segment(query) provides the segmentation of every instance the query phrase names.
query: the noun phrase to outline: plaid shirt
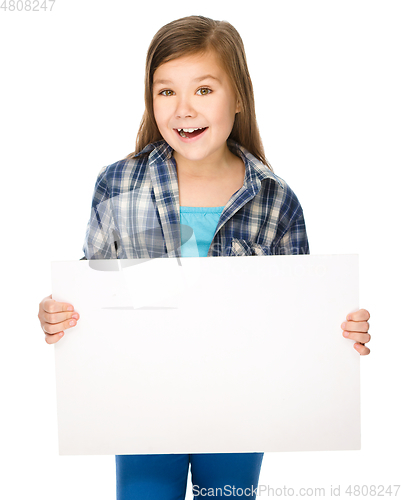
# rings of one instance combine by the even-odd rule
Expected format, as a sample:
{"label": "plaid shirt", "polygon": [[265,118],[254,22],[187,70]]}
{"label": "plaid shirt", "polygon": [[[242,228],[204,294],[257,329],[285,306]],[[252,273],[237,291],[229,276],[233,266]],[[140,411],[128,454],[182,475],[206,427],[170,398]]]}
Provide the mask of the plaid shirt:
{"label": "plaid shirt", "polygon": [[[132,159],[126,159],[102,168],[98,176],[93,197],[91,215],[87,228],[83,249],[86,259],[123,259],[169,257],[181,257],[180,209],[176,165],[171,146],[162,140],[148,145]],[[310,253],[302,208],[296,196],[286,183],[235,141],[229,139],[227,143],[230,150],[245,162],[245,177],[243,186],[227,201],[220,218],[207,256],[282,255]]]}

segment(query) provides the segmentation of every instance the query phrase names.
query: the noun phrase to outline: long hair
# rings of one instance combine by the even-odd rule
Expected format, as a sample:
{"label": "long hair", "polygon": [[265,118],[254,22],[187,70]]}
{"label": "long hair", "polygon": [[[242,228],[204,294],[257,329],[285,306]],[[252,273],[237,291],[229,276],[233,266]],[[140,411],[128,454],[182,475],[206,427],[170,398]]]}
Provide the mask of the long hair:
{"label": "long hair", "polygon": [[271,166],[265,157],[263,146],[258,127],[255,112],[254,92],[248,69],[243,42],[237,30],[229,23],[225,21],[218,21],[202,16],[189,16],[171,22],[160,28],[153,38],[147,53],[145,79],[145,111],[141,121],[136,141],[136,151],[127,155],[126,159],[132,158],[150,143],[163,139],[156,124],[153,109],[153,74],[160,65],[183,56],[203,54],[213,50],[232,83],[236,98],[240,103],[240,112],[236,113],[234,123],[229,138],[234,140],[244,147],[259,160],[272,170]]}

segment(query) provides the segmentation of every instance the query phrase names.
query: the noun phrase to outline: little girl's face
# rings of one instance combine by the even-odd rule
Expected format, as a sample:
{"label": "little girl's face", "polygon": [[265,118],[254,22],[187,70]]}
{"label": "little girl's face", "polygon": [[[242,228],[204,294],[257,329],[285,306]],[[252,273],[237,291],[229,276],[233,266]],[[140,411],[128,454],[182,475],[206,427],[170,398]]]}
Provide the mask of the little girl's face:
{"label": "little girl's face", "polygon": [[[227,147],[225,143],[231,132],[236,112],[240,110],[227,74],[220,65],[213,51],[203,55],[185,56],[160,65],[156,70],[153,78],[153,106],[156,123],[162,136],[166,141],[178,154],[191,161],[197,161],[219,159]],[[179,133],[178,129],[196,129],[204,129],[203,131],[183,132]]]}

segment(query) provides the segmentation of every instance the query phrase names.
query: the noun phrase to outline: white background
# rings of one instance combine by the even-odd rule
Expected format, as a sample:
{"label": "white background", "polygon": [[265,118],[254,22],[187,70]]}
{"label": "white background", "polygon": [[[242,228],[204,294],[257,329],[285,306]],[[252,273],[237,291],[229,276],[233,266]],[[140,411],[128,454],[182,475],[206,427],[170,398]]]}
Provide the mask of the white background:
{"label": "white background", "polygon": [[101,167],[121,159],[135,149],[135,138],[143,110],[143,85],[146,50],[155,32],[168,21],[188,15],[198,14],[231,22],[243,37],[255,91],[257,115],[267,157],[277,174],[288,182],[303,206],[312,254],[355,253],[360,254],[360,306],[371,311],[372,354],[361,359],[362,451],[350,452],[310,452],[265,454],[259,484],[279,488],[325,488],[329,497],[331,486],[378,485],[400,484],[401,437],[400,374],[401,323],[399,318],[401,270],[399,183],[402,163],[401,127],[401,1],[265,1],[164,2],[56,0],[52,12],[0,11],[0,101],[0,136],[3,291],[0,360],[2,400],[1,431],[2,473],[0,496],[9,499],[30,498],[35,493],[43,499],[111,499],[115,493],[114,456],[58,457],[53,346],[45,344],[37,317],[39,300],[50,293],[50,260],[75,260],[83,257],[82,247],[95,179]]}

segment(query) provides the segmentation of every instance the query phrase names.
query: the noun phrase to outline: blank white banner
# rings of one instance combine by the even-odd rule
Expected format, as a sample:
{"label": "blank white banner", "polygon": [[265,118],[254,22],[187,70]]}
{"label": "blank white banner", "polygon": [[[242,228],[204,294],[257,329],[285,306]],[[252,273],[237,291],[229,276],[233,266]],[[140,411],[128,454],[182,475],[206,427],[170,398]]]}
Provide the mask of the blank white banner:
{"label": "blank white banner", "polygon": [[353,347],[354,341],[343,338],[340,326],[347,314],[358,309],[358,255],[255,256],[107,261],[52,262],[52,291],[54,299],[71,303],[80,314],[80,320],[55,346],[59,447],[59,454],[137,454],[257,452],[360,449],[360,402],[359,355]]}

